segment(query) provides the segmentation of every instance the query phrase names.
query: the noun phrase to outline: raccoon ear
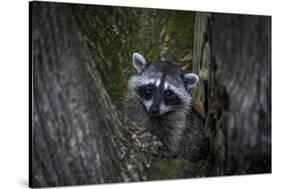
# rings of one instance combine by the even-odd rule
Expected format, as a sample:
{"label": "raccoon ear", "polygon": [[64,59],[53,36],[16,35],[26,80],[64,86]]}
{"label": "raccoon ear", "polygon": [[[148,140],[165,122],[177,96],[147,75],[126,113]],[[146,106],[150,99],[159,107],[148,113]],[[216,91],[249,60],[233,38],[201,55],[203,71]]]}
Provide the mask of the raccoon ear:
{"label": "raccoon ear", "polygon": [[143,71],[147,64],[146,60],[145,59],[142,55],[136,52],[133,54],[133,65],[137,72],[139,73]]}
{"label": "raccoon ear", "polygon": [[189,74],[185,74],[184,77],[184,82],[186,86],[186,87],[188,90],[194,88],[199,80],[199,78],[196,74],[192,73],[187,73]]}

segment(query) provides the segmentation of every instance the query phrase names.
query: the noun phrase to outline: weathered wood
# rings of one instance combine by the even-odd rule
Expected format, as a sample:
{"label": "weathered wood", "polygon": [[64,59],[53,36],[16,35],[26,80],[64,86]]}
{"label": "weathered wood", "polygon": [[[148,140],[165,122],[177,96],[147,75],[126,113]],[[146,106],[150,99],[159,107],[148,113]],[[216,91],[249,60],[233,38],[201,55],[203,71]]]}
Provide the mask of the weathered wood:
{"label": "weathered wood", "polygon": [[100,73],[97,68],[95,57],[90,54],[90,50],[77,25],[77,21],[73,13],[70,5],[52,3],[32,2],[30,7],[32,12],[32,54],[31,58],[33,82],[32,91],[32,142],[31,151],[32,159],[30,185],[31,187],[104,183],[146,180],[146,170],[150,165],[151,160],[159,145],[155,138],[140,128],[130,123],[112,102],[104,86]]}
{"label": "weathered wood", "polygon": [[195,35],[200,35],[195,38],[195,49],[193,66],[202,78],[203,82],[201,82],[197,92],[201,95],[207,112],[207,122],[211,137],[211,175],[224,175],[258,173],[267,173],[271,172],[271,18],[266,16],[235,15],[231,14],[219,14],[197,13],[197,24],[195,27]]}
{"label": "weathered wood", "polygon": [[[133,180],[146,180],[146,171],[143,167],[143,161],[148,167],[152,157],[148,154],[138,155],[147,150],[155,150],[159,144],[148,133],[138,134],[139,130],[126,120],[119,112],[122,108],[125,97],[128,79],[132,73],[131,54],[136,51],[143,53],[149,59],[163,59],[180,63],[186,70],[190,70],[192,34],[185,31],[193,31],[194,12],[172,11],[152,9],[118,7],[54,3],[33,3],[32,19],[33,72],[34,81],[33,102],[38,103],[33,105],[33,146],[34,150],[31,154],[33,158],[33,177],[32,183],[37,186],[115,182]],[[161,158],[157,157],[155,175],[153,171],[148,172],[162,179],[172,178],[168,172],[163,170],[163,166],[179,177],[195,177],[202,172],[194,174],[192,166],[188,163],[183,163],[188,166],[174,166],[177,161],[169,158],[169,163],[157,163]],[[129,175],[124,171],[119,171],[119,167],[126,167],[127,161],[123,161],[123,165],[117,161],[110,160],[115,153],[128,154],[131,149],[136,150],[129,137],[125,137],[123,133],[136,134],[136,142],[145,146],[134,159],[135,164],[127,167],[131,171]],[[58,171],[54,169],[55,165],[62,165]],[[62,141],[61,147],[57,144],[56,140]],[[41,155],[46,154],[46,158],[40,159]],[[71,143],[70,147],[65,147],[67,143]],[[69,149],[73,150],[69,158]],[[53,135],[59,131],[59,136]],[[46,171],[44,171],[42,164],[46,167]],[[113,127],[114,131],[107,131]],[[145,139],[137,139],[142,137],[148,137]],[[77,137],[71,136],[77,133]],[[97,158],[91,154],[97,154]],[[75,161],[78,157],[81,161]],[[101,159],[102,163],[95,159]],[[103,161],[112,162],[107,164]],[[44,132],[46,137],[42,138]],[[54,141],[49,141],[52,137]],[[118,109],[113,104],[117,105]]]}
{"label": "weathered wood", "polygon": [[[32,74],[33,78],[32,95],[32,165],[31,186],[51,186],[117,182],[146,180],[148,169],[151,165],[152,158],[151,154],[155,154],[159,144],[154,137],[128,121],[120,111],[126,91],[127,80],[131,73],[131,54],[135,51],[140,51],[150,59],[163,59],[178,62],[186,71],[190,70],[191,50],[187,41],[187,36],[183,36],[178,29],[184,26],[182,20],[193,19],[192,15],[182,12],[147,9],[133,9],[121,7],[107,7],[53,3],[31,2],[32,23]],[[255,16],[198,13],[196,18],[194,42],[193,65],[191,69],[201,77],[199,85],[195,92],[194,97],[199,99],[199,108],[206,110],[199,113],[206,117],[211,137],[211,150],[210,161],[193,165],[189,162],[164,158],[154,162],[156,166],[150,169],[150,179],[184,178],[188,177],[207,176],[209,167],[211,167],[211,175],[220,175],[271,172],[271,21],[269,17],[253,17]]]}

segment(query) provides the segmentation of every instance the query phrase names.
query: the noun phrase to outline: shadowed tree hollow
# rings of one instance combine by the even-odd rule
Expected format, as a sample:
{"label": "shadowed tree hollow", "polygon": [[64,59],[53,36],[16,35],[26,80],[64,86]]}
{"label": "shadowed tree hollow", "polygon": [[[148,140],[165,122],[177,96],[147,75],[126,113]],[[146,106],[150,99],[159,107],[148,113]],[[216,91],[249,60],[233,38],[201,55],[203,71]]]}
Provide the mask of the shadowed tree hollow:
{"label": "shadowed tree hollow", "polygon": [[[149,9],[52,3],[32,2],[30,6],[31,23],[30,28],[30,65],[32,77],[31,82],[32,117],[30,130],[31,134],[30,163],[30,186],[37,187],[125,182],[169,178],[240,174],[271,172],[271,17],[204,13],[194,13],[182,11],[159,10]],[[195,164],[179,160],[161,160],[154,164],[161,164],[160,169],[174,173],[155,176],[159,169],[151,167],[159,155],[160,142],[147,131],[129,121],[123,111],[123,106],[128,78],[132,74],[131,56],[134,51],[141,51],[146,57],[176,62],[186,71],[192,71],[200,75],[200,82],[193,95],[194,103],[198,104],[198,109],[205,118],[211,143],[211,148],[208,160]],[[162,167],[166,161],[173,169]]]}

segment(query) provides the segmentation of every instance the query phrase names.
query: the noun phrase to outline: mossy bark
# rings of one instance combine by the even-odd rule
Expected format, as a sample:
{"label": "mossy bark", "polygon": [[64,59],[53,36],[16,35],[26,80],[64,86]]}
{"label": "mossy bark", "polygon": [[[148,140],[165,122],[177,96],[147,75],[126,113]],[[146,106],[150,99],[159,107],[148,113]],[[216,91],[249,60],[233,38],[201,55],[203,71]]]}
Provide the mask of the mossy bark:
{"label": "mossy bark", "polygon": [[187,63],[189,63],[191,69],[193,34],[193,30],[195,13],[183,11],[176,11],[152,9],[121,7],[82,5],[74,5],[71,8],[83,36],[89,47],[92,56],[98,60],[97,68],[100,72],[106,88],[113,100],[119,107],[122,107],[129,77],[133,74],[132,61],[132,53],[139,52],[144,55],[147,59],[162,59],[172,61],[187,69]]}
{"label": "mossy bark", "polygon": [[32,74],[32,106],[31,145],[30,154],[31,162],[30,187],[40,187],[106,183],[135,181],[146,180],[147,174],[146,170],[150,167],[152,159],[160,144],[152,135],[131,123],[127,119],[114,104],[105,88],[98,65],[103,63],[98,55],[96,57],[89,44],[99,46],[89,40],[81,31],[76,17],[73,13],[73,5],[55,3],[33,2],[29,5],[32,16],[31,27],[32,36],[31,45],[32,54],[30,58]]}
{"label": "mossy bark", "polygon": [[[32,17],[32,72],[33,76],[32,101],[32,169],[31,186],[50,186],[117,182],[182,178],[203,176],[271,172],[271,35],[271,20],[267,17],[202,13],[195,13],[180,11],[134,8],[35,2],[31,5]],[[200,82],[193,94],[194,103],[201,115],[206,118],[211,140],[211,153],[208,161],[201,161],[195,164],[185,160],[172,158],[165,154],[158,154],[159,142],[147,132],[131,123],[122,112],[126,94],[127,82],[133,71],[131,57],[136,50],[149,59],[168,60],[180,65],[185,72],[192,71],[200,75]]]}
{"label": "mossy bark", "polygon": [[[78,22],[78,26],[89,47],[92,55],[97,61],[97,68],[100,72],[104,85],[115,104],[122,110],[127,90],[127,86],[129,78],[134,72],[132,65],[132,53],[139,52],[145,56],[149,60],[164,60],[173,62],[177,64],[187,72],[192,70],[192,52],[195,16],[195,12],[166,10],[136,8],[101,6],[76,5],[72,7],[72,11]],[[161,155],[155,158],[149,171],[148,180],[194,177],[206,175],[202,170],[195,172],[199,165],[195,165],[185,160],[176,160],[170,156]]]}

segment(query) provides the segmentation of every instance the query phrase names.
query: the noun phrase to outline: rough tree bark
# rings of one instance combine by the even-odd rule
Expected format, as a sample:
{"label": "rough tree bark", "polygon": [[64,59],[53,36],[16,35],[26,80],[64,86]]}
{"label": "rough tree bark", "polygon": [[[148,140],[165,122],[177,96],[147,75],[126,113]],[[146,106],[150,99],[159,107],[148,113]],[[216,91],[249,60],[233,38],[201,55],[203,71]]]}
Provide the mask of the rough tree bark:
{"label": "rough tree bark", "polygon": [[[32,23],[31,27],[32,37],[31,43],[33,72],[32,109],[32,152],[32,168],[30,179],[31,186],[48,186],[115,182],[186,177],[195,177],[188,163],[166,158],[153,164],[148,176],[146,167],[150,166],[152,156],[159,145],[152,136],[129,123],[121,112],[128,79],[132,75],[131,54],[137,50],[150,59],[162,59],[176,61],[186,69],[190,69],[191,61],[194,13],[182,11],[173,11],[150,9],[70,4],[39,2],[32,2],[31,11]],[[187,168],[189,170],[188,174],[184,173]]]}
{"label": "rough tree bark", "polygon": [[210,161],[212,169],[210,175],[223,175],[261,173],[271,173],[271,17],[265,16],[258,16],[223,14],[197,13],[195,27],[194,52],[193,66],[194,72],[198,73],[202,80],[197,89],[196,94],[200,97],[205,109],[207,113],[207,124],[210,132],[211,148],[211,154]]}
{"label": "rough tree bark", "polygon": [[72,12],[71,6],[63,4],[49,4],[38,2],[32,2],[30,8],[32,19],[32,36],[31,43],[32,53],[31,57],[32,75],[32,133],[31,166],[32,170],[30,180],[30,187],[69,185],[101,183],[136,181],[146,179],[145,171],[150,165],[152,158],[151,154],[156,153],[159,144],[154,137],[127,121],[112,102],[104,86],[100,73],[97,69],[96,61],[90,53],[89,47],[77,26],[77,21]]}
{"label": "rough tree bark", "polygon": [[151,166],[152,154],[155,154],[160,144],[154,137],[134,125],[120,112],[128,79],[131,74],[131,56],[134,51],[140,51],[149,59],[162,59],[177,62],[184,70],[198,73],[201,79],[198,87],[194,94],[194,98],[198,97],[199,106],[206,110],[199,113],[206,117],[211,139],[211,152],[209,162],[204,162],[204,166],[191,164],[183,160],[172,160],[165,158],[153,164],[148,179],[159,179],[207,176],[211,167],[210,175],[220,175],[271,172],[271,22],[270,18],[239,15],[197,13],[195,27],[193,59],[189,38],[194,36],[188,34],[194,27],[184,27],[193,23],[194,15],[183,11],[174,11],[147,9],[135,9],[120,7],[110,7],[36,2],[32,2],[30,9],[32,15],[31,28],[32,36],[31,41],[32,93],[31,160],[30,185],[34,187],[135,181],[147,179],[147,170]]}

